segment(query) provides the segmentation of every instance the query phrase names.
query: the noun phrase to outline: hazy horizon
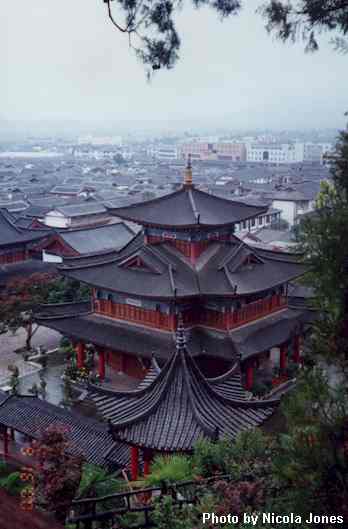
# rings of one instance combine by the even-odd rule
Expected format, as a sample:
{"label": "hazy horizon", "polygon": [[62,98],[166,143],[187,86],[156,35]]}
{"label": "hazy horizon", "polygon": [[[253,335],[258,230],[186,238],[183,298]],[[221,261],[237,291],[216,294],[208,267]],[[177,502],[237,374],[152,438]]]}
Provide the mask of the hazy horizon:
{"label": "hazy horizon", "polygon": [[[270,129],[278,130],[339,129],[345,125],[344,113],[348,108],[348,56],[337,54],[328,43],[331,35],[322,35],[320,52],[305,55],[302,44],[284,45],[267,34],[263,20],[249,8],[242,15],[220,22],[214,11],[207,8],[196,10],[190,7],[183,8],[177,18],[182,41],[181,59],[172,71],[159,70],[151,83],[147,83],[144,69],[129,49],[126,37],[115,30],[107,20],[105,5],[101,0],[61,0],[58,4],[37,0],[21,5],[19,13],[17,4],[5,3],[0,24],[0,52],[3,81],[0,86],[0,129],[5,132],[28,126],[32,133],[43,127],[76,127],[84,131],[94,124],[101,130],[122,128],[167,129],[218,127],[235,130]],[[260,2],[253,1],[255,9]]]}

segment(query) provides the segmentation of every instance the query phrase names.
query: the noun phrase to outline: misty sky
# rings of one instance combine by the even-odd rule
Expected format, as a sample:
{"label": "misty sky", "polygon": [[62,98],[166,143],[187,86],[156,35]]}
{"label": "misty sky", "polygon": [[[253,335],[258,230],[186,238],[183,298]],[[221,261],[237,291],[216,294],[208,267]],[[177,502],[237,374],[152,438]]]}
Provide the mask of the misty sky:
{"label": "misty sky", "polygon": [[284,45],[266,34],[261,17],[252,11],[260,4],[255,0],[246,0],[254,9],[244,10],[242,15],[220,22],[215,12],[206,8],[198,11],[191,8],[184,9],[177,18],[182,40],[181,59],[173,71],[160,70],[150,84],[146,80],[144,68],[128,48],[127,38],[116,31],[108,21],[103,0],[33,0],[20,3],[2,0],[0,22],[0,56],[1,72],[0,95],[0,118],[8,120],[66,119],[108,121],[160,121],[168,124],[185,120],[194,124],[206,119],[221,120],[232,128],[268,128],[341,127],[345,122],[343,114],[348,108],[348,56],[336,54],[328,44],[330,35],[323,36],[321,50],[315,54],[305,54],[301,45]]}

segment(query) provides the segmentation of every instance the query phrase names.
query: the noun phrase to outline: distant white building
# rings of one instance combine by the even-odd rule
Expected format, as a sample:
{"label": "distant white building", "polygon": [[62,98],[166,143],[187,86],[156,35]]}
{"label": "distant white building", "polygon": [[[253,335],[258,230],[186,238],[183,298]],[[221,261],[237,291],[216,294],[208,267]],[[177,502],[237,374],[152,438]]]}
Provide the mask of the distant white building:
{"label": "distant white building", "polygon": [[247,144],[247,162],[273,163],[277,164],[298,163],[303,161],[304,153],[304,143],[290,143],[286,144],[272,143],[268,144],[254,143]]}
{"label": "distant white building", "polygon": [[308,142],[304,144],[304,162],[314,162],[323,163],[325,154],[329,154],[333,148],[332,144],[328,143],[314,143]]}
{"label": "distant white building", "polygon": [[91,202],[90,203],[76,204],[66,206],[62,206],[48,211],[40,221],[47,226],[55,228],[71,228],[81,226],[104,224],[111,218],[106,208],[102,203]]}
{"label": "distant white building", "polygon": [[271,205],[281,211],[281,218],[287,221],[291,228],[296,222],[297,217],[306,213],[313,211],[315,204],[315,196],[309,197],[298,191],[280,191],[274,195]]}
{"label": "distant white building", "polygon": [[257,231],[265,227],[269,227],[273,225],[278,223],[281,217],[281,211],[273,207],[270,207],[266,212],[259,216],[254,218],[249,219],[235,224],[235,232],[238,237],[246,233],[252,233]]}
{"label": "distant white building", "polygon": [[81,145],[85,145],[89,144],[90,145],[101,146],[105,145],[122,146],[122,137],[120,136],[98,136],[98,137],[90,135],[86,135],[88,136],[79,137],[78,140],[78,144]]}
{"label": "distant white building", "polygon": [[168,146],[161,146],[156,148],[152,151],[152,155],[158,160],[163,161],[168,161],[177,160],[178,158],[178,151],[176,147]]}

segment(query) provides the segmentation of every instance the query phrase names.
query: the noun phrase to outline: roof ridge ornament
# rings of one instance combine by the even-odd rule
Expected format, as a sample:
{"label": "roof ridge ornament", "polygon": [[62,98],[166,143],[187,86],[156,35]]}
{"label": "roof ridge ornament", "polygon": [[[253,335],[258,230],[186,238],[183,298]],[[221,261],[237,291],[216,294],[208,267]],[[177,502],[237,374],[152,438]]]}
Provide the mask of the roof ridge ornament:
{"label": "roof ridge ornament", "polygon": [[184,186],[186,187],[190,187],[193,185],[192,178],[192,171],[191,158],[191,154],[189,153],[187,157],[187,164],[185,169],[184,180]]}

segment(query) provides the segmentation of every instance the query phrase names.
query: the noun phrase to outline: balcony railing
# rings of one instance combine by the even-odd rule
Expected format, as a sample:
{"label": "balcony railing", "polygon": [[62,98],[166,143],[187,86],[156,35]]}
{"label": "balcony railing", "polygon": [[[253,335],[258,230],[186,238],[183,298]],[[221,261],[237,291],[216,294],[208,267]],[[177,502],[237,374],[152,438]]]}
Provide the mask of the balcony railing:
{"label": "balcony railing", "polygon": [[107,316],[120,320],[123,320],[132,322],[151,327],[167,330],[171,330],[175,329],[175,315],[165,314],[159,311],[147,309],[126,304],[114,303],[109,300],[94,300],[94,306],[95,312]]}
{"label": "balcony railing", "polygon": [[225,330],[233,329],[273,313],[286,307],[287,305],[287,298],[277,295],[250,303],[239,309],[234,311],[223,312],[201,309],[197,311],[191,311],[185,314],[184,315],[184,324],[189,325],[199,324],[218,329]]}
{"label": "balcony railing", "polygon": [[[187,311],[183,313],[184,326],[199,325],[203,325],[217,329],[226,330],[233,329],[266,316],[287,307],[287,298],[279,295],[275,295],[270,297],[250,303],[239,309],[232,312],[231,311],[221,312],[198,307]],[[114,303],[108,300],[94,300],[94,307],[95,312],[115,319],[128,321],[155,328],[166,330],[175,330],[176,326],[176,316],[173,314],[165,314],[159,311],[147,309],[130,305]]]}
{"label": "balcony railing", "polygon": [[232,313],[228,313],[229,319],[228,317],[227,328],[230,329],[237,327],[268,315],[284,308],[287,306],[287,298],[279,295],[273,295],[275,296],[253,302]]}

